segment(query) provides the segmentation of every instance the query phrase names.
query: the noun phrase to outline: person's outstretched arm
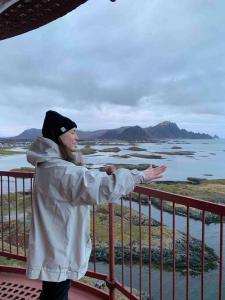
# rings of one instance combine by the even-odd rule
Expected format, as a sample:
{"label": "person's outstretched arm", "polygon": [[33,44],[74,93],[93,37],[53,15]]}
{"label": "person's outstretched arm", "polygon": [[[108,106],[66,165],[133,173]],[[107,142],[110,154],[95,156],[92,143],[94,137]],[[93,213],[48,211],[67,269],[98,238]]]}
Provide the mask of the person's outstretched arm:
{"label": "person's outstretched arm", "polygon": [[111,175],[98,171],[93,170],[89,170],[83,167],[76,167],[70,168],[67,172],[63,177],[63,182],[64,190],[66,198],[70,200],[71,204],[75,205],[90,204],[95,204],[112,203],[119,199],[123,195],[130,193],[135,188],[136,184],[141,183],[145,181],[156,179],[161,177],[163,172],[166,170],[166,166],[160,166],[155,168],[150,167],[142,172],[137,170],[129,170],[122,168],[115,170]]}

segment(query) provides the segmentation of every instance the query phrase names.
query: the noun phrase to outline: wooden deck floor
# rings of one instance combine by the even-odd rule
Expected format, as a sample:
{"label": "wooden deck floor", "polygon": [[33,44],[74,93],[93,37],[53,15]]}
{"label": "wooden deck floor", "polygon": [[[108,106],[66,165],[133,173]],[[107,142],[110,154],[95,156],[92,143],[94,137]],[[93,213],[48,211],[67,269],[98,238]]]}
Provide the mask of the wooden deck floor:
{"label": "wooden deck floor", "polygon": [[[5,300],[9,299],[14,300],[29,300],[38,299],[40,294],[41,286],[41,281],[35,280],[31,280],[27,279],[24,275],[17,274],[4,272],[0,272],[0,300]],[[85,290],[73,287],[71,287],[69,293],[69,300],[96,300],[105,299],[105,297],[101,298],[98,294],[97,296],[93,294],[91,290],[87,289]]]}

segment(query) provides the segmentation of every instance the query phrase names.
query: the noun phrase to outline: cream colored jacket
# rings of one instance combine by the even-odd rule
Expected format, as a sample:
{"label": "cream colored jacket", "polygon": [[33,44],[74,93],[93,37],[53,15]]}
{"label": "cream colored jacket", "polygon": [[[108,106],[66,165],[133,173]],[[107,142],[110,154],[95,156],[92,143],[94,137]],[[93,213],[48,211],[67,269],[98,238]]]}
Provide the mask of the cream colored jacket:
{"label": "cream colored jacket", "polygon": [[35,176],[33,190],[33,196],[31,226],[29,240],[29,249],[27,263],[27,276],[32,279],[39,279],[47,281],[59,282],[68,279],[79,279],[84,276],[87,270],[91,251],[90,228],[90,205],[113,202],[120,198],[122,194],[126,194],[132,191],[137,183],[143,181],[143,173],[136,170],[131,171],[124,169],[119,169],[109,176],[105,173],[98,171],[89,170],[85,167],[76,165],[62,159],[58,145],[49,139],[41,137],[34,142],[27,153],[27,159],[31,164],[35,166]]}

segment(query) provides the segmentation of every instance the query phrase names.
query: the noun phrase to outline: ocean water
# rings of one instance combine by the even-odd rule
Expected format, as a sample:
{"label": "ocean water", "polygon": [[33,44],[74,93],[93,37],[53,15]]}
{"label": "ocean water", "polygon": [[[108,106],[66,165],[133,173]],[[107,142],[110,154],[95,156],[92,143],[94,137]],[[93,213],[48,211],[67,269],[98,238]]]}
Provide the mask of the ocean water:
{"label": "ocean water", "polygon": [[[146,151],[137,151],[141,154],[154,154],[158,152],[189,151],[195,152],[193,155],[172,155],[160,154],[164,159],[154,159],[136,158],[132,157],[127,159],[115,157],[112,156],[117,155],[121,156],[125,154],[134,153],[133,151],[126,150],[132,145],[127,143],[117,146],[122,150],[118,153],[108,152],[99,152],[95,154],[83,156],[86,164],[90,163],[96,166],[100,166],[113,163],[132,164],[165,164],[168,168],[162,179],[163,180],[185,180],[189,177],[196,177],[212,179],[219,178],[225,178],[225,139],[217,139],[213,140],[166,140],[156,143],[137,143],[134,145],[146,149]],[[31,166],[26,160],[25,154],[21,154],[8,156],[0,156],[0,170],[8,170],[15,168]],[[99,150],[115,146],[98,145],[92,147]],[[174,147],[181,147],[181,149],[171,149]],[[82,148],[84,146],[78,146],[78,148]]]}
{"label": "ocean water", "polygon": [[[125,150],[132,145],[128,144],[118,146],[122,151],[115,153],[99,153],[85,157],[85,163],[92,163],[98,165],[102,165],[112,163],[143,164],[156,164],[154,165],[164,164],[167,166],[167,170],[162,179],[163,180],[185,180],[189,177],[196,177],[212,179],[219,178],[225,178],[225,173],[224,169],[225,163],[225,140],[219,139],[213,140],[175,140],[163,141],[159,143],[137,143],[134,145],[146,149],[146,151],[137,151],[141,154],[154,154],[158,152],[190,151],[194,152],[194,155],[171,155],[161,154],[163,159],[154,159],[136,158],[132,157],[127,159],[114,157],[112,155],[120,155],[132,153],[133,151]],[[93,146],[93,148],[100,149],[108,148],[106,146]],[[181,149],[171,149],[174,147],[181,147]]]}

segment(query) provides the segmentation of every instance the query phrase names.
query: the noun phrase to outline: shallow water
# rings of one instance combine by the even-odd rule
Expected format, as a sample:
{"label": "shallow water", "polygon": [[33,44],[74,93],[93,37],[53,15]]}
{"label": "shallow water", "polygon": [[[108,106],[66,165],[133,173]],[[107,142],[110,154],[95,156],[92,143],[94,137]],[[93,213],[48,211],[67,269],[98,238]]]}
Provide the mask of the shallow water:
{"label": "shallow water", "polygon": [[[170,155],[162,154],[163,159],[148,159],[131,157],[127,159],[115,157],[113,155],[133,154],[135,151],[126,150],[132,145],[126,144],[117,146],[122,150],[117,153],[112,153],[102,152],[84,156],[85,163],[91,163],[98,166],[111,163],[136,164],[164,164],[168,166],[167,171],[161,180],[185,180],[189,177],[198,177],[211,179],[218,178],[225,178],[225,173],[224,169],[225,163],[225,139],[216,139],[214,140],[169,140],[158,143],[137,143],[136,146],[146,149],[148,151],[140,151],[139,154],[147,154],[164,151],[192,151],[196,153],[192,156],[180,155]],[[0,170],[9,170],[13,168],[32,166],[26,161],[26,154],[17,154],[19,155],[0,156]],[[91,146],[98,150],[107,148],[112,146],[101,145]],[[182,147],[182,149],[170,149],[174,146]],[[84,146],[78,146],[78,148],[82,148]]]}
{"label": "shallow water", "polygon": [[[219,139],[217,140],[195,140],[175,141],[171,140],[161,143],[137,143],[136,146],[147,149],[147,151],[140,151],[139,154],[146,154],[164,151],[192,151],[196,153],[192,156],[180,155],[171,155],[161,154],[164,159],[148,159],[132,157],[128,159],[113,157],[111,156],[133,153],[135,153],[126,149],[131,145],[118,146],[122,151],[115,153],[102,153],[89,156],[85,156],[85,163],[101,164],[116,163],[139,164],[164,164],[168,166],[167,170],[162,180],[185,180],[189,177],[198,177],[211,179],[218,178],[224,178],[225,174],[224,170],[221,166],[225,165],[225,140]],[[107,148],[107,146],[93,146],[93,148],[102,149]],[[182,149],[170,149],[174,146],[182,147]]]}

